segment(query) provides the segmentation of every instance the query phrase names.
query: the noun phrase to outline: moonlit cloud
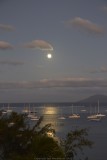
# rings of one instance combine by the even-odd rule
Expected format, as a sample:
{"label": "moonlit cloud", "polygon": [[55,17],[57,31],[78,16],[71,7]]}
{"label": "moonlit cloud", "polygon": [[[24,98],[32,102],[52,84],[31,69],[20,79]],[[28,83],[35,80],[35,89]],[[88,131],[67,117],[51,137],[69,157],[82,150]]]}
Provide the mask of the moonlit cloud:
{"label": "moonlit cloud", "polygon": [[107,72],[107,68],[105,67],[101,67],[100,72]]}
{"label": "moonlit cloud", "polygon": [[15,66],[19,66],[24,64],[24,62],[16,61],[3,60],[0,60],[0,65],[8,65]]}
{"label": "moonlit cloud", "polygon": [[93,69],[88,72],[95,74],[94,73],[96,74],[97,73],[107,73],[107,67],[101,67],[98,69]]}
{"label": "moonlit cloud", "polygon": [[88,71],[90,72],[89,73],[95,74],[100,72],[96,69],[92,69]]}
{"label": "moonlit cloud", "polygon": [[9,43],[4,41],[0,41],[0,49],[4,50],[11,49],[14,47]]}
{"label": "moonlit cloud", "polygon": [[36,48],[41,50],[52,51],[53,49],[52,45],[47,42],[43,40],[35,40],[33,41],[28,43],[24,45],[24,47],[29,48]]}
{"label": "moonlit cloud", "polygon": [[28,89],[45,88],[65,88],[63,87],[70,88],[94,88],[92,87],[96,88],[99,87],[104,88],[102,87],[107,87],[107,79],[103,79],[99,78],[95,79],[87,78],[65,78],[67,79],[55,80],[50,80],[46,79],[39,81],[30,81],[14,82],[0,82],[0,89]]}
{"label": "moonlit cloud", "polygon": [[0,30],[7,31],[13,31],[14,29],[14,27],[10,25],[0,24]]}
{"label": "moonlit cloud", "polygon": [[106,12],[107,12],[107,6],[105,6],[101,7],[102,10]]}
{"label": "moonlit cloud", "polygon": [[86,31],[90,33],[96,34],[100,34],[104,33],[104,29],[98,25],[86,19],[85,19],[78,17],[74,17],[76,18],[67,21],[66,24],[69,26],[71,26],[79,28]]}

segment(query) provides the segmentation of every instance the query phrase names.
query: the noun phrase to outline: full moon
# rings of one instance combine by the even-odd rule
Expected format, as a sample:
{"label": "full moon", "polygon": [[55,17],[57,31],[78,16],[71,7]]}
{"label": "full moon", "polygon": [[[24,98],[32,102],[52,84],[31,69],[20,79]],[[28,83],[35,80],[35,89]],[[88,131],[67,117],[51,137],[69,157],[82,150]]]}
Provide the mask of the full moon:
{"label": "full moon", "polygon": [[52,54],[50,53],[48,53],[47,56],[48,59],[51,59],[52,58]]}

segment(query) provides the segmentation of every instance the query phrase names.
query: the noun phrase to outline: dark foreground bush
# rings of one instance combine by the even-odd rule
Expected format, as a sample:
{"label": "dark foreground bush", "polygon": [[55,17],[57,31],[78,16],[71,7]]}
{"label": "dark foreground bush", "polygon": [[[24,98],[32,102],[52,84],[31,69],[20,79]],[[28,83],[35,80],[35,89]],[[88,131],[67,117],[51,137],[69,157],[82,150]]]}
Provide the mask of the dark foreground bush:
{"label": "dark foreground bush", "polygon": [[[1,113],[0,118],[0,160],[35,160],[39,158],[44,159],[42,158],[49,159],[57,158],[66,159],[74,159],[78,152],[77,151],[79,148],[82,152],[84,147],[91,147],[93,143],[86,138],[88,135],[88,131],[85,129],[76,130],[71,132],[67,134],[66,139],[62,141],[58,140],[58,142],[55,137],[55,131],[52,127],[50,123],[41,128],[40,125],[43,119],[43,117],[41,117],[37,123],[33,126],[29,125],[27,116],[23,114],[19,114],[14,112],[9,115],[7,115],[3,116]],[[54,137],[50,137],[47,133],[50,132],[54,134]]]}

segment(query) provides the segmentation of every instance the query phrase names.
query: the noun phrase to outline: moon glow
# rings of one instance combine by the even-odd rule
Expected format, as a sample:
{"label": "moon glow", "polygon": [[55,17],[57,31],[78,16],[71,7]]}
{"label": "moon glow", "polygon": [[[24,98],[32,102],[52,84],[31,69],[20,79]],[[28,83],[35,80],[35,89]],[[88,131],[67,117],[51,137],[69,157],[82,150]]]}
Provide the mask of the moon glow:
{"label": "moon glow", "polygon": [[50,53],[49,53],[46,55],[48,59],[51,59],[52,58],[52,54]]}

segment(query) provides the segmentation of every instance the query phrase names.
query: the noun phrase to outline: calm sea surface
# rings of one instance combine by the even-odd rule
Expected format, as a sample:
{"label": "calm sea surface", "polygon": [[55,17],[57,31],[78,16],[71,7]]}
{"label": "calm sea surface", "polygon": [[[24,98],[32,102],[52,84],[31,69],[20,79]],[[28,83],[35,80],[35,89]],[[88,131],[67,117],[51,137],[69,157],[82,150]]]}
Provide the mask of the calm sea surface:
{"label": "calm sea surface", "polygon": [[[90,159],[88,160],[107,160],[106,155],[107,155],[107,107],[105,106],[101,106],[99,109],[100,112],[106,115],[106,117],[102,118],[101,120],[97,122],[95,121],[91,121],[87,120],[87,116],[91,114],[97,113],[98,109],[98,107],[96,106],[91,106],[87,107],[83,106],[71,106],[51,104],[52,105],[46,104],[41,104],[43,105],[35,104],[12,104],[11,106],[11,103],[9,108],[10,108],[14,111],[21,113],[24,108],[30,108],[31,111],[35,111],[37,115],[38,116],[39,116],[43,115],[44,117],[43,125],[47,124],[48,123],[52,123],[52,124],[56,131],[56,134],[61,138],[65,138],[66,134],[71,130],[82,128],[88,128],[89,130],[89,134],[88,138],[94,142],[92,149],[85,149],[84,151],[85,155]],[[80,115],[80,118],[78,119],[72,119],[68,118],[71,113],[75,113]],[[61,117],[65,117],[65,119],[58,119]],[[4,104],[4,108],[7,108],[6,104]],[[3,107],[1,104],[0,108],[2,109]],[[34,121],[30,123],[36,123],[36,121]]]}

